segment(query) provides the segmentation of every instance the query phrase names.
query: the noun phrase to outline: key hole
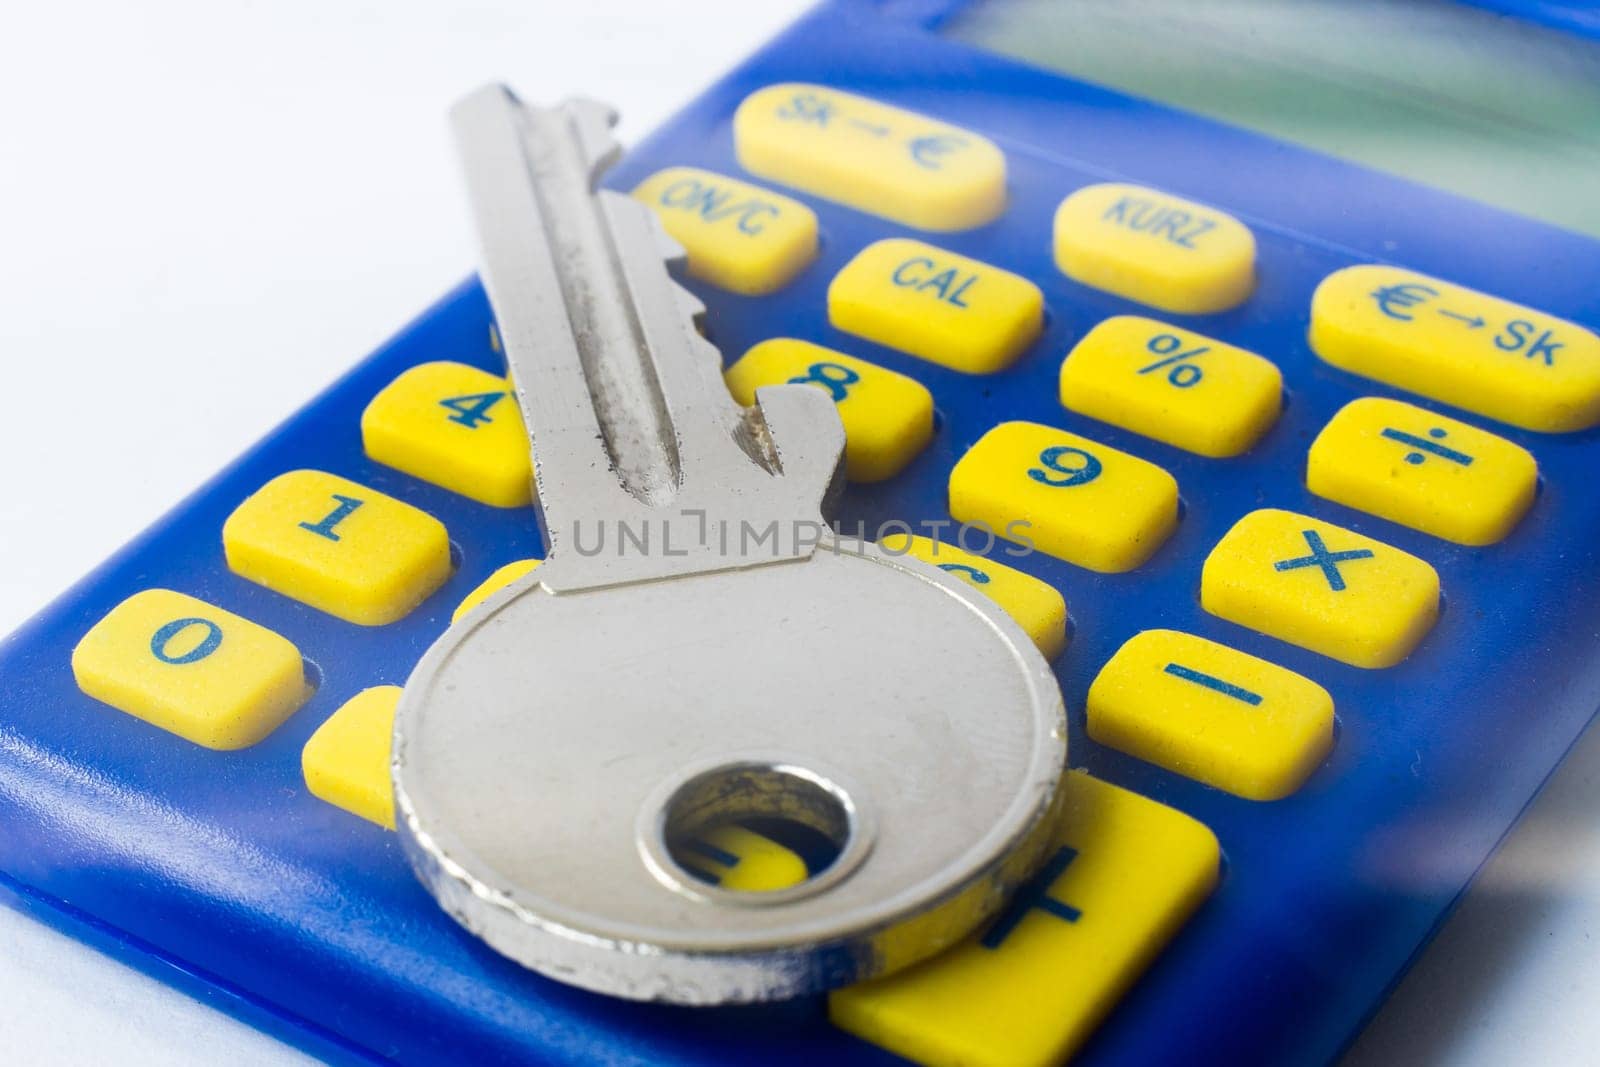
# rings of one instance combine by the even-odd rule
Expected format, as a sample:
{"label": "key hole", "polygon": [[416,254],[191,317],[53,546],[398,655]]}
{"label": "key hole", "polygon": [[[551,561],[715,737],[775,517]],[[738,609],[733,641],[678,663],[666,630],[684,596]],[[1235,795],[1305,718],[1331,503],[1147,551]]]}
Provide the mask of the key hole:
{"label": "key hole", "polygon": [[691,776],[668,797],[658,826],[677,883],[746,898],[794,897],[846,873],[839,869],[841,855],[858,852],[857,814],[848,794],[828,778],[791,765],[774,762],[752,761],[723,765]]}

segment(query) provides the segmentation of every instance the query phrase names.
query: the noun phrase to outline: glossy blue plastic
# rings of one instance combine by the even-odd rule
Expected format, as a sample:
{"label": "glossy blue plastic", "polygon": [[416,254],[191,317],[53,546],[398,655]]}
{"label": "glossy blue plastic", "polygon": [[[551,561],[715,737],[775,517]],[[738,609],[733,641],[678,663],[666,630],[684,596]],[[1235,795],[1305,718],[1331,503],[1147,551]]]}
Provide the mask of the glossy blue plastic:
{"label": "glossy blue plastic", "polygon": [[[1063,426],[1159,463],[1178,477],[1186,507],[1176,536],[1130,575],[1097,575],[1040,554],[1011,562],[1062,590],[1075,620],[1075,639],[1057,664],[1071,716],[1071,763],[1194,815],[1216,831],[1227,857],[1222,884],[1082,1051],[1084,1064],[1326,1062],[1355,1033],[1600,705],[1600,433],[1546,436],[1486,423],[1538,457],[1544,484],[1530,515],[1503,544],[1463,549],[1313,497],[1302,484],[1307,445],[1340,406],[1359,395],[1404,395],[1321,364],[1305,343],[1309,296],[1322,277],[1353,262],[1395,262],[1600,327],[1600,243],[1259,137],[968,49],[929,32],[957,3],[840,1],[823,5],[721,81],[625,160],[608,181],[625,189],[660,167],[687,163],[737,175],[729,117],[746,93],[777,80],[811,80],[849,89],[984,132],[1007,152],[1010,206],[994,224],[931,241],[1033,278],[1047,297],[1048,329],[1008,372],[975,379],[841,335],[826,323],[826,283],[859,248],[900,228],[801,193],[822,221],[821,257],[778,294],[747,298],[692,284],[708,305],[710,333],[730,360],[763,338],[792,335],[840,348],[919,379],[933,391],[940,416],[933,444],[895,480],[845,493],[843,523],[946,519],[946,477],[955,460],[993,423],[1016,417]],[[401,682],[465,593],[502,563],[541,552],[531,512],[490,509],[373,463],[363,455],[357,418],[370,397],[408,366],[448,358],[498,370],[484,295],[474,282],[457,290],[0,646],[0,896],[327,1058],[470,1062],[875,1064],[894,1058],[829,1026],[820,998],[765,1008],[695,1011],[606,1000],[524,972],[476,942],[442,914],[408,872],[394,836],[307,795],[298,768],[303,742],[342,701],[369,685]],[[1260,242],[1259,288],[1234,312],[1173,321],[1269,356],[1285,371],[1288,407],[1258,447],[1234,461],[1207,460],[1063,411],[1055,398],[1058,366],[1072,344],[1106,316],[1150,310],[1067,281],[1051,263],[1050,218],[1063,195],[1108,178],[1137,181],[1222,207],[1249,223]],[[1327,686],[1337,701],[1340,733],[1331,758],[1296,796],[1270,805],[1245,801],[1100,747],[1083,735],[1082,698],[1095,672],[1130,634],[1155,626],[1192,631],[1282,664]],[[1261,505],[1302,509],[1426,558],[1441,572],[1447,605],[1438,627],[1407,662],[1387,671],[1360,671],[1206,616],[1197,603],[1200,562],[1236,518]],[[87,628],[127,595],[153,585],[183,590],[264,624],[296,642],[321,676],[316,696],[264,743],[235,754],[204,750],[86,698],[74,688],[67,656]],[[277,473],[300,466],[328,469],[422,507],[447,524],[461,566],[445,587],[405,620],[379,629],[351,626],[229,574],[221,554],[220,525],[238,502]],[[1520,13],[1578,33],[1595,27],[1581,8],[1525,3]]]}

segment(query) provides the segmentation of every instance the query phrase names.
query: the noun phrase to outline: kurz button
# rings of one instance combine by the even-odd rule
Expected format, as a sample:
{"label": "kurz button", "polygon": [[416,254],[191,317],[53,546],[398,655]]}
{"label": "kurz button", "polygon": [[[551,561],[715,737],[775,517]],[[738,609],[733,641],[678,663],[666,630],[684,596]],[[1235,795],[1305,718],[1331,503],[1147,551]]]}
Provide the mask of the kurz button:
{"label": "kurz button", "polygon": [[1205,561],[1202,574],[1202,605],[1209,613],[1361,668],[1391,667],[1405,658],[1434,624],[1439,612],[1440,584],[1436,571],[1428,563],[1388,545],[1334,525],[1287,511],[1267,509],[1246,514],[1221,540]]}
{"label": "kurz button", "polygon": [[1539,468],[1530,452],[1496,435],[1401,401],[1371,397],[1353,401],[1338,412],[1310,447],[1306,485],[1318,495],[1460,544],[1487,545],[1503,539],[1527,512],[1536,495]]}
{"label": "kurz button", "polygon": [[1097,324],[1073,349],[1060,370],[1060,399],[1064,407],[1207,457],[1232,457],[1248,450],[1275,421],[1282,404],[1282,375],[1273,363],[1253,353],[1152,319],[1121,315]]}
{"label": "kurz button", "polygon": [[747,295],[760,295],[779,289],[816,256],[818,225],[814,211],[797,201],[744,182],[696,168],[676,167],[657,172],[634,189],[633,196],[654,207],[668,233],[686,248],[689,273],[722,288]]}
{"label": "kurz button", "polygon": [[752,173],[930,232],[976,227],[996,217],[1005,205],[1006,159],[992,141],[976,133],[856,95],[812,84],[789,83],[769,86],[750,94],[740,105],[732,122],[739,164]]}
{"label": "kurz button", "polygon": [[991,373],[1007,367],[1037,336],[1043,325],[1043,298],[1040,289],[1027,279],[981,262],[908,238],[880,240],[858,253],[835,277],[828,290],[828,316],[834,327],[968,374]]}
{"label": "kurz button", "polygon": [[1600,421],[1600,337],[1574,324],[1492,296],[1403,269],[1373,264],[1342,269],[1321,282],[1312,298],[1310,340],[1318,356],[1335,366],[1527,429],[1548,432],[1584,430]]}
{"label": "kurz button", "polygon": [[1235,218],[1220,211],[1152,189],[1126,184],[1097,184],[1080,189],[1061,202],[1054,221],[1054,248],[1057,267],[1075,281],[1181,315],[1224,311],[1242,302],[1253,290],[1256,246],[1252,232]]}
{"label": "kurz button", "polygon": [[1019,890],[1007,908],[985,932],[909,970],[835,992],[829,997],[829,1016],[839,1027],[927,1067],[1052,1067],[1068,1058],[1213,889],[1219,873],[1220,849],[1213,832],[1184,813],[1072,770],[1063,778],[1063,811],[1052,853],[1033,883]]}

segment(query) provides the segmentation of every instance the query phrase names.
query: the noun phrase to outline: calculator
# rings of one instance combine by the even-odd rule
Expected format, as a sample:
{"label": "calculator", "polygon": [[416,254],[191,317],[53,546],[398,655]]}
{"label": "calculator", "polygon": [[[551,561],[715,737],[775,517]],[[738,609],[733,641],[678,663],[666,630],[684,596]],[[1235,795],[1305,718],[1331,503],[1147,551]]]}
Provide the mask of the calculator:
{"label": "calculator", "polygon": [[[680,268],[741,404],[767,384],[803,383],[833,398],[847,437],[836,528],[938,566],[991,596],[1051,662],[1067,703],[1068,765],[1043,865],[993,921],[942,954],[874,980],[780,1003],[694,1008],[607,998],[522,969],[451,920],[412,874],[396,832],[389,745],[401,687],[435,638],[541,564],[528,448],[486,294],[466,281],[0,646],[0,884],[7,902],[330,1062],[924,1064],[1327,1063],[1353,1038],[1600,706],[1600,432],[1600,198],[1600,20],[1583,4],[1513,0],[1204,5],[1096,0],[827,0],[732,71],[608,172],[604,183],[649,205],[687,254]],[[752,821],[721,826],[688,844],[681,865],[707,883],[754,894],[822,874],[841,844]],[[861,715],[895,716],[894,704],[863,693]]]}

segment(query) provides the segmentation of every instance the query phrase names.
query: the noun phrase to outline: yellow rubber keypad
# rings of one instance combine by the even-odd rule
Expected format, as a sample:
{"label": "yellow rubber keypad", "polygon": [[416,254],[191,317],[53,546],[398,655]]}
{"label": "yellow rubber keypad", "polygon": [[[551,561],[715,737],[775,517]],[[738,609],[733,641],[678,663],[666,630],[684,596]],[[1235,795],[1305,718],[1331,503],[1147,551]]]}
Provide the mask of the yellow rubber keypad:
{"label": "yellow rubber keypad", "polygon": [[1123,572],[1139,566],[1170,536],[1178,520],[1178,486],[1172,476],[1158,466],[1083,437],[1040,424],[1018,421],[1004,423],[990,430],[956,464],[949,481],[950,512],[959,522],[984,524],[1004,538],[1034,547],[1097,572]]}
{"label": "yellow rubber keypad", "polygon": [[72,652],[71,665],[77,685],[86,695],[202,746],[219,750],[242,749],[264,739],[306,701],[311,693],[300,652],[287,639],[255,623],[185,594],[163,589],[149,589],[125,599],[90,629]]}
{"label": "yellow rubber keypad", "polygon": [[810,875],[803,859],[793,851],[763,835],[736,824],[726,824],[711,829],[677,850],[678,859],[707,881],[724,889],[752,892],[767,892],[787,888],[805,881]]}
{"label": "yellow rubber keypad", "polygon": [[878,545],[892,555],[907,555],[940,568],[959,577],[995,600],[1027,633],[1047,659],[1052,659],[1064,649],[1066,642],[1067,606],[1061,594],[1049,584],[986,557],[967,552],[954,545],[916,535],[892,533],[880,538]]}
{"label": "yellow rubber keypad", "polygon": [[524,559],[510,562],[500,567],[468,594],[455,609],[452,615],[452,623],[460,621],[466,614],[489,598],[492,594],[507,586],[537,568],[542,561],[538,559]]}
{"label": "yellow rubber keypad", "polygon": [[839,329],[965,373],[990,373],[1006,368],[1038,336],[1043,324],[1043,296],[1037,285],[1017,275],[912,239],[894,238],[874,242],[855,256],[837,275],[828,288],[828,319]]}
{"label": "yellow rubber keypad", "polygon": [[1498,436],[1407,403],[1383,398],[1364,398],[1352,402],[1337,413],[1310,447],[1306,485],[1318,495],[1457,543],[1483,546],[1502,540],[1527,512],[1537,494],[1538,464],[1528,451]]}
{"label": "yellow rubber keypad", "polygon": [[1275,421],[1282,406],[1282,374],[1272,362],[1246,350],[1148,318],[1121,315],[1097,324],[1073,349],[1060,369],[1060,399],[1064,407],[1207,457],[1232,457],[1248,450]]}
{"label": "yellow rubber keypad", "polygon": [[445,526],[419,509],[345,479],[321,471],[301,470],[279,475],[239,505],[223,526],[224,548],[229,568],[243,577],[347,621],[364,625],[381,625],[404,617],[445,581],[453,570]]}
{"label": "yellow rubber keypad", "polygon": [[310,794],[385,828],[395,829],[393,792],[389,769],[395,713],[403,689],[399,686],[385,685],[366,689],[347,701],[315,731],[302,750],[302,773]]}
{"label": "yellow rubber keypad", "polygon": [[783,83],[760,89],[745,98],[734,116],[733,127],[738,161],[750,172],[913,227],[934,231],[954,231],[978,226],[996,217],[1005,206],[1005,157],[992,141],[976,133],[862,97],[813,84]]}
{"label": "yellow rubber keypad", "polygon": [[1209,207],[1138,185],[1112,183],[1087,186],[1069,195],[1058,207],[1054,221],[1054,253],[1058,268],[1075,281],[1181,315],[1211,313],[1234,307],[1248,297],[1254,286],[1256,244],[1252,232],[1234,217]]}
{"label": "yellow rubber keypad", "polygon": [[1250,800],[1275,800],[1294,792],[1325,759],[1333,744],[1334,706],[1330,694],[1318,684],[1277,665],[1196,636],[1168,630],[1144,631],[1126,642],[1104,666],[1089,689],[1086,705],[1087,731],[1093,740]]}
{"label": "yellow rubber keypad", "polygon": [[815,258],[818,246],[818,225],[815,213],[799,202],[745,182],[697,168],[675,167],[656,172],[635,188],[632,195],[655,209],[668,233],[685,247],[689,273],[721,288],[747,295],[764,295],[782,287]]}
{"label": "yellow rubber keypad", "polygon": [[1004,913],[981,934],[928,961],[885,978],[839,990],[829,996],[830,1017],[837,1026],[927,1067],[1050,1067],[1073,1053],[1214,888],[1219,874],[1220,849],[1210,829],[1182,813],[1074,770],[1064,776],[1065,805],[1053,852],[1033,884],[1019,891]]}
{"label": "yellow rubber keypad", "polygon": [[917,380],[822,346],[795,339],[773,339],[754,346],[725,373],[728,388],[739,404],[753,405],[756,390],[764,386],[791,383],[811,385],[828,393],[836,403],[846,436],[846,472],[850,481],[877,482],[894,476],[925,448],[933,433],[934,409],[931,393]]}
{"label": "yellow rubber keypad", "polygon": [[1318,356],[1333,365],[1521,427],[1544,432],[1576,431],[1600,423],[1600,337],[1581,327],[1510,302],[1414,272],[1388,266],[1364,265],[1339,270],[1320,283],[1312,299],[1310,341]]}
{"label": "yellow rubber keypad", "polygon": [[527,506],[532,500],[532,476],[529,440],[512,385],[505,379],[462,363],[432,362],[408,369],[373,398],[360,418],[365,452],[374,460],[483,503],[500,507]]}
{"label": "yellow rubber keypad", "polygon": [[1265,509],[1248,513],[1224,536],[1206,560],[1202,572],[1201,605],[1212,614],[1361,668],[1389,667],[1403,660],[1435,623],[1439,612],[1440,582],[1433,566],[1396,548],[1332,524],[1288,511]]}

